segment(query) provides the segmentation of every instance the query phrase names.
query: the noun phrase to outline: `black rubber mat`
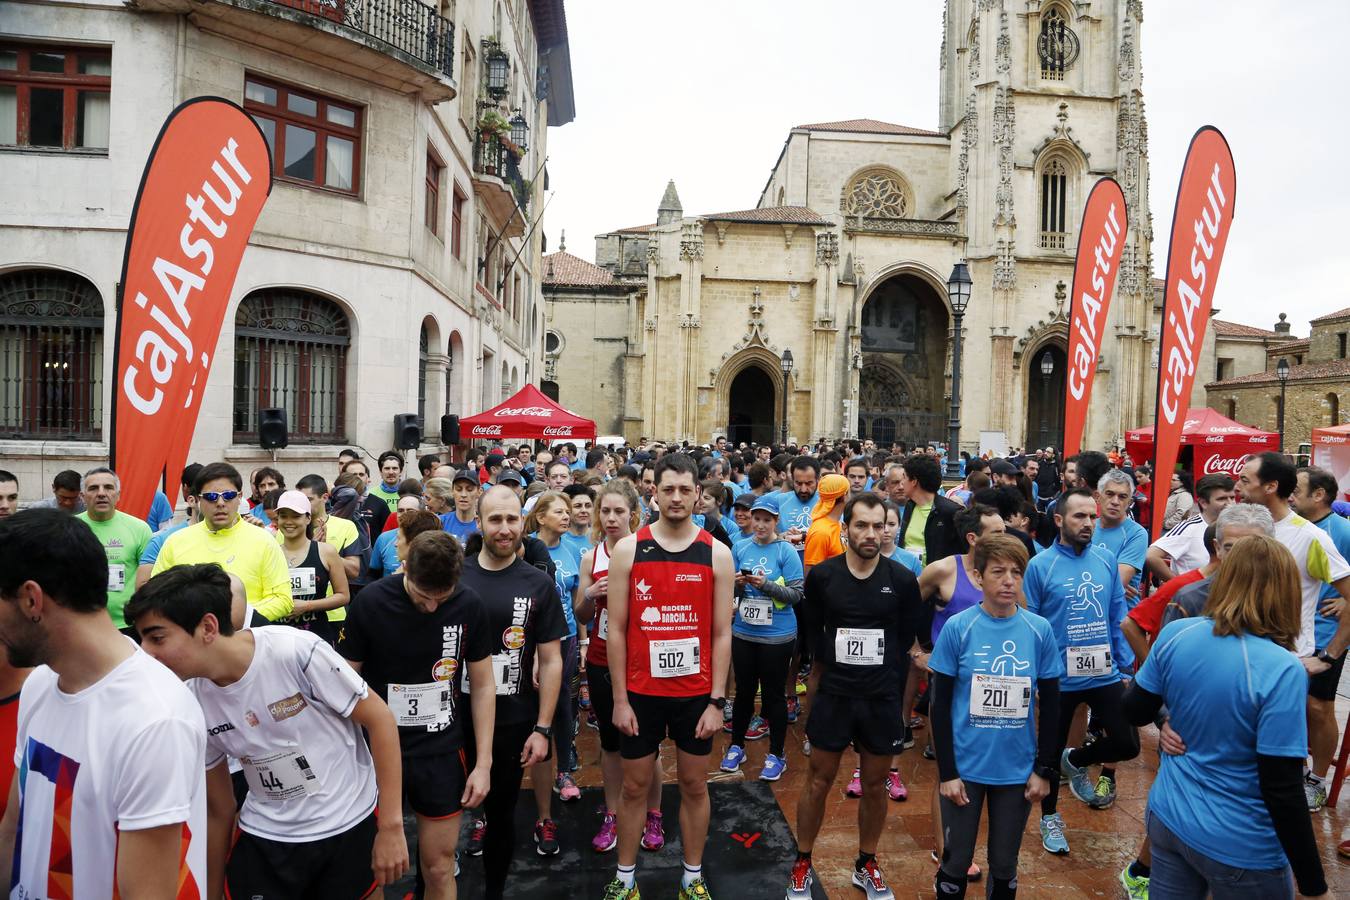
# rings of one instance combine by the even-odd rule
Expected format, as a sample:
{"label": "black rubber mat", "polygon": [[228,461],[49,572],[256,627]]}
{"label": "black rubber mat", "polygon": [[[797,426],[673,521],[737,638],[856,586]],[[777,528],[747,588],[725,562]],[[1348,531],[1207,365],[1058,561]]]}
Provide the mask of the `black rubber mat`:
{"label": "black rubber mat", "polygon": [[[704,871],[713,897],[740,900],[782,896],[796,852],[796,844],[769,784],[759,781],[710,783],[711,821],[704,857]],[[600,788],[585,789],[580,801],[563,805],[554,800],[561,852],[554,857],[538,856],[532,839],[535,811],[533,793],[524,789],[517,805],[517,833],[522,839],[512,863],[506,896],[543,900],[598,900],[616,868],[616,852],[595,853],[589,843],[600,825],[595,811],[602,800]],[[678,824],[679,794],[676,785],[668,784],[663,788],[662,803],[667,843],[660,852],[639,851],[638,882],[644,900],[674,900],[679,888],[682,858]],[[481,859],[462,856],[458,895],[465,900],[483,897]],[[405,898],[412,890],[411,878],[387,891],[386,898]],[[824,890],[817,883],[813,897],[826,900]]]}

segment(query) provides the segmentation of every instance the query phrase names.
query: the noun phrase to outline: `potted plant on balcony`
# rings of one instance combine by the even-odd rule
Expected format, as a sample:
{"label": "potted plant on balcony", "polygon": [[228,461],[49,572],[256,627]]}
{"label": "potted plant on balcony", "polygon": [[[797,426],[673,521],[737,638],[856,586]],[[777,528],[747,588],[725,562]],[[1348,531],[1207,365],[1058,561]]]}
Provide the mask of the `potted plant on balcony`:
{"label": "potted plant on balcony", "polygon": [[480,162],[485,174],[498,175],[500,148],[509,142],[510,123],[496,108],[488,107],[482,111],[477,126],[480,144]]}

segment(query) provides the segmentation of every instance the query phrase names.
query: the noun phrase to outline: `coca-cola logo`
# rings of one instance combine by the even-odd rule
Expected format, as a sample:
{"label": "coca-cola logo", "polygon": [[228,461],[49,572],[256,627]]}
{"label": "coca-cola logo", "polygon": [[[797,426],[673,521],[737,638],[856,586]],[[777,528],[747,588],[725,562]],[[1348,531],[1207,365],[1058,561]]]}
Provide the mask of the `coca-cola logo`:
{"label": "coca-cola logo", "polygon": [[1205,443],[1223,443],[1225,439],[1221,436],[1215,435],[1210,435],[1205,438]]}
{"label": "coca-cola logo", "polygon": [[550,417],[553,412],[551,409],[543,407],[521,407],[519,408],[504,408],[494,411],[493,416],[498,417],[518,416],[539,417]]}
{"label": "coca-cola logo", "polygon": [[495,424],[493,425],[481,425],[475,426],[471,429],[471,433],[476,436],[500,436],[502,433],[502,426]]}
{"label": "coca-cola logo", "polygon": [[1248,430],[1243,426],[1238,425],[1234,426],[1215,426],[1208,429],[1208,433],[1217,435],[1228,434],[1239,434],[1244,433]]}
{"label": "coca-cola logo", "polygon": [[568,425],[563,426],[547,426],[541,430],[544,436],[572,436],[572,426]]}
{"label": "coca-cola logo", "polygon": [[1250,437],[1250,442],[1254,444],[1265,444],[1269,443],[1269,435],[1254,435]]}
{"label": "coca-cola logo", "polygon": [[1203,475],[1224,474],[1236,479],[1237,475],[1250,457],[1250,453],[1236,458],[1226,458],[1216,455],[1207,459],[1202,469]]}

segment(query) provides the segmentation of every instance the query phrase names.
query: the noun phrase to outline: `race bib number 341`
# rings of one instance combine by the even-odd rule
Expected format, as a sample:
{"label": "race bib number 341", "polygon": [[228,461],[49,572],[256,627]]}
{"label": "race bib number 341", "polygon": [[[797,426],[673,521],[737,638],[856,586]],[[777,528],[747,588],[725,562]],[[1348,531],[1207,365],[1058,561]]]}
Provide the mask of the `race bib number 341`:
{"label": "race bib number 341", "polygon": [[1112,668],[1111,652],[1108,645],[1094,645],[1083,647],[1068,647],[1066,653],[1066,669],[1068,678],[1082,678],[1099,676],[1109,674]]}

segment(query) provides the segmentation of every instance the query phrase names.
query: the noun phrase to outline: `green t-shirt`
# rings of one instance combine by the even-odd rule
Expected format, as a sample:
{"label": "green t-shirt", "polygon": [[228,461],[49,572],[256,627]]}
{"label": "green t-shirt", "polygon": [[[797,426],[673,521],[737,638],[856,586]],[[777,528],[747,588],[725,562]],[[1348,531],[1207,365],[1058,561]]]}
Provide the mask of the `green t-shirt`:
{"label": "green t-shirt", "polygon": [[[391,488],[387,486],[382,482],[372,483],[369,489],[369,493],[385,501],[388,507],[389,512],[392,513],[396,511],[399,498],[397,490],[398,485],[396,484]],[[380,522],[377,526],[382,527],[384,523]]]}
{"label": "green t-shirt", "polygon": [[135,577],[140,558],[152,536],[149,526],[143,521],[120,511],[115,511],[113,518],[103,522],[92,520],[87,511],[75,516],[88,525],[105,549],[108,565],[107,605],[110,618],[119,629],[126,627],[122,609],[135,591]]}
{"label": "green t-shirt", "polygon": [[933,503],[923,506],[916,506],[912,509],[908,526],[905,533],[904,548],[917,555],[926,563],[926,549],[925,534],[926,524],[933,507]]}

